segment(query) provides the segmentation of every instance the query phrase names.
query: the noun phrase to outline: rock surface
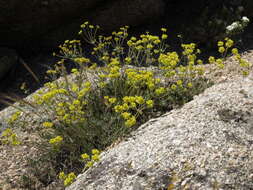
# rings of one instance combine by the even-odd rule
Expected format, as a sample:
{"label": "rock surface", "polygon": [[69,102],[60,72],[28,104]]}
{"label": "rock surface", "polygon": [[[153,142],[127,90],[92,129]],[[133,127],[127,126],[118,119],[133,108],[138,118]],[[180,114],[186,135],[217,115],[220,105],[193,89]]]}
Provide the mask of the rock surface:
{"label": "rock surface", "polygon": [[134,133],[132,137],[112,147],[102,154],[101,161],[84,173],[78,176],[77,181],[72,184],[67,190],[100,190],[104,189],[117,190],[139,190],[168,189],[174,187],[173,189],[199,189],[203,190],[214,189],[222,189],[226,190],[235,189],[246,190],[253,189],[253,75],[246,78],[238,77],[231,81],[215,85],[208,89],[202,94],[194,98],[194,100],[186,104],[180,109],[174,110],[166,114],[159,118],[153,119],[143,125]]}

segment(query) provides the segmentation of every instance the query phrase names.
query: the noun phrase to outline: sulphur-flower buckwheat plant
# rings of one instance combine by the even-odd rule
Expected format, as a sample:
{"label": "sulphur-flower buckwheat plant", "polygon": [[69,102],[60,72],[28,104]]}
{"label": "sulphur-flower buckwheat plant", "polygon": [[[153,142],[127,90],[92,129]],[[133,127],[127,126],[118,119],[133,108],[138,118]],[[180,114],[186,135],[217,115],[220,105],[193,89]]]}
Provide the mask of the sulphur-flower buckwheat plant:
{"label": "sulphur-flower buckwheat plant", "polygon": [[[169,36],[166,28],[162,28],[160,36],[152,35],[148,32],[139,36],[129,36],[127,25],[121,28],[110,36],[98,35],[99,27],[86,22],[81,25],[81,29],[78,33],[81,38],[92,46],[91,53],[88,57],[80,40],[66,40],[63,45],[59,46],[59,53],[53,54],[60,59],[47,73],[54,80],[45,84],[45,88],[34,94],[32,100],[23,107],[30,115],[36,115],[39,133],[42,140],[38,145],[39,149],[44,151],[43,158],[51,161],[55,171],[66,186],[70,185],[76,178],[75,174],[82,172],[84,162],[85,170],[93,166],[95,162],[100,161],[100,150],[104,150],[117,140],[126,138],[132,131],[151,118],[157,117],[174,108],[182,105],[192,99],[194,95],[198,94],[211,85],[204,77],[204,61],[199,58],[200,51],[195,43],[181,44],[182,52],[169,51],[166,41]],[[210,57],[208,62],[217,64],[221,68],[225,67],[224,63],[227,53],[231,51],[244,69],[245,75],[251,65],[242,59],[237,49],[233,49],[234,42],[230,38],[218,42],[218,51],[222,54],[221,58]],[[22,113],[19,109],[9,120],[9,124],[14,124]],[[61,171],[69,172],[68,175]]]}

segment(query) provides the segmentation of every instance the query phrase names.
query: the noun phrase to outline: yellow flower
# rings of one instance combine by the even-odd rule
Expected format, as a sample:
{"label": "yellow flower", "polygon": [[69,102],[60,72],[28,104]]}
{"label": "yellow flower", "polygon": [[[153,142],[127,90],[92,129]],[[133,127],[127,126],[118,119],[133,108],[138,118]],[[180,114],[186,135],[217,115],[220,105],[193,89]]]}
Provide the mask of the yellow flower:
{"label": "yellow flower", "polygon": [[165,88],[161,87],[155,90],[156,95],[160,95],[165,93]]}
{"label": "yellow flower", "polygon": [[136,37],[131,37],[132,42],[133,41],[136,41],[137,40]]}
{"label": "yellow flower", "polygon": [[249,74],[249,72],[247,71],[242,71],[243,76],[248,76]]}
{"label": "yellow flower", "polygon": [[90,161],[86,163],[85,167],[88,168],[92,167],[94,164],[94,162],[92,161]]}
{"label": "yellow flower", "polygon": [[70,71],[73,73],[77,73],[78,71],[78,69],[74,68]]}
{"label": "yellow flower", "polygon": [[144,104],[145,102],[144,98],[141,96],[136,96],[135,99],[136,103],[140,104]]}
{"label": "yellow flower", "polygon": [[77,100],[77,99],[73,101],[73,105],[80,105],[81,104],[79,100]]}
{"label": "yellow flower", "polygon": [[86,153],[85,153],[81,155],[81,158],[85,160],[88,159],[90,159],[90,156]]}
{"label": "yellow flower", "polygon": [[60,179],[64,180],[66,177],[65,173],[64,172],[60,172],[59,175],[59,179]]}
{"label": "yellow flower", "polygon": [[93,25],[89,25],[89,28],[92,29],[95,27]]}
{"label": "yellow flower", "polygon": [[224,42],[222,41],[218,41],[218,45],[217,43],[218,47],[220,47],[224,45]]}
{"label": "yellow flower", "polygon": [[154,52],[156,54],[160,53],[159,52],[159,50],[155,49]]}
{"label": "yellow flower", "polygon": [[129,118],[125,123],[126,126],[129,127],[130,127],[136,124],[136,120],[135,116],[133,116]]}
{"label": "yellow flower", "polygon": [[17,119],[18,121],[19,116],[20,118],[21,113],[22,112],[18,111],[13,114],[11,116],[8,120],[8,124],[13,124]]}
{"label": "yellow flower", "polygon": [[224,53],[225,52],[225,48],[222,46],[223,47],[219,47],[218,51],[221,53]]}
{"label": "yellow flower", "polygon": [[153,45],[152,44],[148,44],[147,47],[148,49],[152,49],[153,47]]}
{"label": "yellow flower", "polygon": [[179,80],[176,82],[178,86],[182,86],[182,82],[183,84],[182,80]]}
{"label": "yellow flower", "polygon": [[77,92],[79,88],[76,84],[72,84],[71,90],[74,92]]}
{"label": "yellow flower", "polygon": [[76,105],[71,105],[73,104],[69,105],[69,110],[73,111],[73,109],[74,111],[76,107],[74,106]]}
{"label": "yellow flower", "polygon": [[41,125],[43,125],[43,127],[49,128],[53,127],[53,123],[51,122],[45,122]]}
{"label": "yellow flower", "polygon": [[233,40],[229,39],[228,39],[225,44],[226,47],[229,48],[233,46],[234,42]]}
{"label": "yellow flower", "polygon": [[239,54],[238,53],[238,49],[236,48],[234,48],[230,51],[235,55]]}
{"label": "yellow flower", "polygon": [[122,106],[120,105],[118,105],[114,107],[114,111],[118,113],[118,112],[122,112],[124,110]]}
{"label": "yellow flower", "polygon": [[92,155],[91,159],[94,161],[99,161],[99,155],[97,154],[93,154],[95,155]]}
{"label": "yellow flower", "polygon": [[167,32],[167,29],[165,28],[161,28],[162,33],[163,32]]}
{"label": "yellow flower", "polygon": [[97,149],[92,149],[92,154],[94,155],[95,154],[99,154],[101,152]]}
{"label": "yellow flower", "polygon": [[200,54],[201,52],[200,48],[199,50],[198,48],[196,51],[197,54]]}
{"label": "yellow flower", "polygon": [[127,64],[131,63],[131,58],[130,57],[126,57],[125,60]]}
{"label": "yellow flower", "polygon": [[122,106],[123,110],[128,110],[129,108],[128,104],[124,103]]}
{"label": "yellow flower", "polygon": [[223,60],[221,59],[216,59],[216,62],[218,65],[223,63]]}
{"label": "yellow flower", "polygon": [[104,88],[106,85],[106,83],[104,82],[99,82],[99,86],[100,88]]}
{"label": "yellow flower", "polygon": [[58,73],[54,70],[47,70],[46,73],[49,74],[55,74]]}
{"label": "yellow flower", "polygon": [[146,104],[148,108],[152,108],[153,106],[153,100],[148,100],[147,99]]}
{"label": "yellow flower", "polygon": [[192,88],[192,86],[193,86],[191,82],[190,82],[186,85],[190,88]]}
{"label": "yellow flower", "polygon": [[126,120],[130,118],[131,114],[132,113],[127,112],[123,112],[122,114],[121,112],[121,116]]}
{"label": "yellow flower", "polygon": [[80,64],[84,63],[88,63],[91,61],[89,59],[82,57],[80,58],[75,58],[74,60],[75,62]]}
{"label": "yellow flower", "polygon": [[131,108],[135,108],[136,107],[136,103],[135,102],[131,102],[130,104]]}
{"label": "yellow flower", "polygon": [[203,61],[199,59],[197,60],[197,64],[202,65],[203,63]]}
{"label": "yellow flower", "polygon": [[215,62],[215,58],[212,56],[210,56],[209,59],[208,59],[210,64],[214,63]]}
{"label": "yellow flower", "polygon": [[49,140],[49,143],[53,145],[59,145],[63,140],[64,139],[60,136],[58,136]]}
{"label": "yellow flower", "polygon": [[156,85],[152,82],[150,80],[147,84],[149,89],[153,89],[155,86]]}
{"label": "yellow flower", "polygon": [[112,104],[116,102],[118,100],[115,98],[110,98],[108,99],[109,103],[111,103]]}
{"label": "yellow flower", "polygon": [[70,173],[69,173],[64,181],[64,186],[68,186],[73,183],[74,179],[75,181],[76,175],[72,172]]}
{"label": "yellow flower", "polygon": [[172,90],[176,90],[177,88],[178,87],[174,84],[172,84],[171,87]]}
{"label": "yellow flower", "polygon": [[168,38],[168,35],[167,34],[163,34],[161,38],[164,40]]}

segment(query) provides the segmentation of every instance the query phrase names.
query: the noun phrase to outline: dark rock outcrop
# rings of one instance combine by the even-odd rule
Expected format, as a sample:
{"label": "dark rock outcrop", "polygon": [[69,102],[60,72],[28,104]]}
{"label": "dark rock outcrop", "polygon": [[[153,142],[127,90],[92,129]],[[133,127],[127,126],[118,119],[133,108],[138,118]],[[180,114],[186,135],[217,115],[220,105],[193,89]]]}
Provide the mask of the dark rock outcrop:
{"label": "dark rock outcrop", "polygon": [[21,1],[17,0],[13,0],[9,1],[4,0],[0,2],[0,7],[1,11],[0,16],[0,36],[1,45],[10,47],[21,46],[29,42],[33,39],[38,39],[50,31],[55,29],[60,26],[72,22],[72,20],[81,16],[86,10],[94,7],[103,0],[80,0],[74,1],[64,0],[60,1],[56,0],[49,1],[45,0],[32,0],[34,1],[27,0]]}
{"label": "dark rock outcrop", "polygon": [[16,0],[7,1],[5,0],[0,2],[0,7],[1,11],[0,16],[0,45],[10,47],[23,47],[28,44],[33,43],[35,46],[41,43],[44,45],[53,46],[58,43],[54,41],[61,42],[68,37],[71,37],[76,34],[80,24],[85,20],[93,21],[96,24],[98,24],[108,30],[112,30],[124,25],[137,25],[144,22],[148,19],[155,18],[163,14],[164,11],[163,0],[133,0],[129,1],[121,0],[109,0],[105,1],[101,0],[79,0],[75,1],[65,0],[61,1],[55,0],[33,0],[35,1],[26,0],[22,1]]}
{"label": "dark rock outcrop", "polygon": [[6,48],[0,48],[0,79],[2,79],[11,68],[18,63],[18,56],[15,50],[10,49]]}

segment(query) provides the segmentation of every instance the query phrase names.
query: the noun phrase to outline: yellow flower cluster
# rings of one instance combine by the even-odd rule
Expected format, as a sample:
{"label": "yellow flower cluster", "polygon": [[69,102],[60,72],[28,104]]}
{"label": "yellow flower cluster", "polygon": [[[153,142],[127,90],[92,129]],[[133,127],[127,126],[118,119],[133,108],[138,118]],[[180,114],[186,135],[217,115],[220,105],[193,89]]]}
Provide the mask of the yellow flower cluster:
{"label": "yellow flower cluster", "polygon": [[152,108],[154,104],[153,100],[148,100],[147,99],[146,104],[148,108]]}
{"label": "yellow flower cluster", "polygon": [[119,63],[118,59],[114,58],[110,60],[112,61],[109,63],[107,67],[108,69],[108,75],[105,76],[108,78],[116,78],[120,77],[120,61]]}
{"label": "yellow flower cluster", "polygon": [[[195,52],[195,44],[191,43],[193,44],[181,44],[184,49],[183,54],[187,59],[187,61],[186,66],[183,66],[177,52],[168,52],[165,54],[161,53],[158,59],[159,64],[159,68],[164,72],[164,76],[168,78],[170,78],[176,76],[182,78],[187,78],[187,80],[191,80],[195,78],[196,76],[201,75],[204,73],[203,67],[200,67],[203,63],[203,61],[199,59],[198,60],[196,54],[199,51]],[[199,66],[199,68],[195,66],[195,61]],[[172,89],[176,89],[174,84],[172,88]]]}
{"label": "yellow flower cluster", "polygon": [[215,59],[215,57],[211,56],[210,55],[209,59],[208,59],[210,64],[216,63],[215,64],[221,69],[223,69],[225,65],[224,66],[223,59],[221,58]]}
{"label": "yellow flower cluster", "polygon": [[177,66],[177,65],[180,61],[179,57],[177,53],[178,52],[168,52],[167,54],[163,54],[163,53],[159,55],[158,61],[160,64],[160,69],[164,70],[165,72],[165,76],[167,77],[171,77],[175,75],[176,74],[175,69]]}
{"label": "yellow flower cluster", "polygon": [[59,46],[60,50],[60,53],[65,56],[71,57],[75,57],[77,55],[82,55],[82,51],[81,44],[80,40],[70,40],[72,41],[66,40],[63,45],[61,45]]}
{"label": "yellow flower cluster", "polygon": [[63,122],[67,124],[69,124],[79,122],[84,122],[85,120],[85,113],[83,110],[83,108],[86,103],[86,102],[76,99],[72,101],[74,102],[59,102],[56,106],[56,111],[58,120]]}
{"label": "yellow flower cluster", "polygon": [[18,120],[21,114],[21,112],[20,111],[16,111],[16,112],[12,114],[10,118],[9,118],[7,122],[9,123],[7,124],[11,124],[10,125],[14,123],[14,122]]}
{"label": "yellow flower cluster", "polygon": [[87,28],[93,29],[96,28],[101,28],[99,26],[95,26],[88,23],[90,22],[87,21],[85,22],[81,25],[81,27],[82,29]]}
{"label": "yellow flower cluster", "polygon": [[17,135],[11,130],[13,129],[8,128],[6,129],[2,132],[1,138],[1,142],[4,144],[9,145],[18,145],[22,143],[18,140],[18,139]]}
{"label": "yellow flower cluster", "polygon": [[60,172],[59,176],[59,180],[60,179],[64,181],[64,186],[68,186],[72,184],[76,178],[76,175],[72,172],[67,175],[63,172]]}
{"label": "yellow flower cluster", "polygon": [[229,39],[230,38],[225,38],[225,40],[223,41],[218,41],[217,45],[218,47],[218,52],[225,56],[225,53],[226,55],[228,49],[232,47],[234,43],[233,40]]}
{"label": "yellow flower cluster", "polygon": [[125,125],[128,127],[130,127],[136,124],[136,116],[132,115],[131,111],[132,112],[134,111],[140,114],[142,114],[142,110],[145,109],[145,105],[148,108],[152,108],[153,106],[153,100],[146,100],[141,96],[126,96],[122,98],[124,99],[123,100],[122,104],[117,104],[119,105],[114,106],[114,111],[121,114],[121,116],[125,121]]}
{"label": "yellow flower cluster", "polygon": [[86,153],[82,154],[81,156],[82,160],[86,163],[85,166],[85,168],[89,168],[93,166],[95,162],[98,162],[100,158],[100,151],[97,149],[92,149],[92,155],[90,156]]}
{"label": "yellow flower cluster", "polygon": [[[47,92],[46,92],[42,95],[35,94],[33,97],[34,102],[39,105],[43,104],[44,103],[50,104],[54,99],[57,95],[67,95],[68,93],[66,89],[62,88],[58,89],[52,89]],[[54,88],[52,85],[51,88]]]}
{"label": "yellow flower cluster", "polygon": [[167,47],[164,42],[168,37],[168,35],[164,33],[167,31],[165,28],[163,28],[161,29],[163,33],[161,37],[153,35],[151,35],[147,32],[146,34],[142,34],[139,38],[133,37],[129,38],[131,39],[127,41],[127,44],[129,48],[128,54],[128,58],[127,63],[130,63],[130,59],[132,63],[139,65],[146,64],[144,65],[149,65],[156,62],[159,53],[164,52]]}
{"label": "yellow flower cluster", "polygon": [[159,79],[155,79],[154,74],[155,73],[151,71],[147,71],[132,69],[127,69],[126,71],[127,79],[127,83],[133,87],[134,88],[138,88],[147,86],[150,90],[153,90],[158,82],[160,82],[160,80]]}
{"label": "yellow flower cluster", "polygon": [[243,76],[248,76],[249,74],[249,72],[252,66],[252,63],[248,62],[247,60],[243,59],[239,53],[237,48],[233,48],[231,51],[234,56],[234,58],[238,61],[241,68],[242,68],[242,72]]}
{"label": "yellow flower cluster", "polygon": [[159,96],[160,95],[164,94],[166,91],[167,90],[163,87],[159,87],[161,88],[157,88],[155,91],[155,94]]}
{"label": "yellow flower cluster", "polygon": [[73,61],[79,64],[85,64],[90,62],[91,61],[87,58],[83,57],[78,57],[80,58],[74,58]]}
{"label": "yellow flower cluster", "polygon": [[[129,27],[127,26],[123,26],[125,27],[121,27],[119,32],[112,32],[113,37],[114,36],[113,40],[114,38],[115,47],[121,47],[124,41],[127,37],[128,36],[128,32],[127,31]],[[116,51],[115,54],[117,51],[116,49]]]}
{"label": "yellow flower cluster", "polygon": [[43,127],[48,128],[52,128],[54,124],[51,122],[45,122],[41,125],[43,125]]}
{"label": "yellow flower cluster", "polygon": [[136,123],[136,117],[134,116],[132,116],[126,120],[125,123],[126,128],[127,127],[131,127],[135,125]]}
{"label": "yellow flower cluster", "polygon": [[60,136],[56,136],[56,137],[49,140],[49,143],[52,144],[52,145],[57,147],[57,146],[61,145],[61,144],[63,140],[64,139]]}
{"label": "yellow flower cluster", "polygon": [[208,59],[210,64],[216,63],[214,64],[216,64],[218,68],[223,69],[225,67],[224,62],[224,58],[225,58],[227,53],[229,49],[230,48],[234,45],[234,41],[228,38],[225,38],[224,41],[218,41],[217,45],[218,47],[218,52],[221,53],[222,57],[223,58],[214,59],[216,58],[212,56],[208,57],[210,58]]}
{"label": "yellow flower cluster", "polygon": [[[182,44],[181,47],[183,48],[183,52],[181,53],[185,56],[192,55],[194,52],[196,48],[196,44],[195,43],[192,43],[188,44]],[[197,50],[197,53],[200,53],[200,50]]]}
{"label": "yellow flower cluster", "polygon": [[109,106],[115,103],[116,103],[117,99],[117,98],[114,97],[104,96],[105,102],[106,105]]}
{"label": "yellow flower cluster", "polygon": [[160,44],[161,42],[160,38],[157,36],[152,35],[148,34],[143,34],[141,35],[139,40],[136,39],[138,38],[133,37],[128,41],[127,42],[128,46],[133,48],[137,50],[143,50],[147,48],[147,49],[151,49],[156,45]]}

